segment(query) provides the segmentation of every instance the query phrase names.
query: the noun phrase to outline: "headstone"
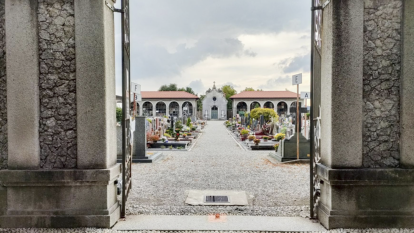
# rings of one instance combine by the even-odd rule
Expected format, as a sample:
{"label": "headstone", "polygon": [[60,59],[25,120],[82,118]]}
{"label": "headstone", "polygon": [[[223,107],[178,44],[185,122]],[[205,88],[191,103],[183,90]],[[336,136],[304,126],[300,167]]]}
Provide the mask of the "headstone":
{"label": "headstone", "polygon": [[141,159],[146,158],[147,139],[146,136],[146,123],[147,121],[145,117],[139,116],[135,118],[135,130],[133,134],[133,159]]}
{"label": "headstone", "polygon": [[255,130],[257,125],[257,120],[255,119],[253,119],[253,125],[252,129]]}

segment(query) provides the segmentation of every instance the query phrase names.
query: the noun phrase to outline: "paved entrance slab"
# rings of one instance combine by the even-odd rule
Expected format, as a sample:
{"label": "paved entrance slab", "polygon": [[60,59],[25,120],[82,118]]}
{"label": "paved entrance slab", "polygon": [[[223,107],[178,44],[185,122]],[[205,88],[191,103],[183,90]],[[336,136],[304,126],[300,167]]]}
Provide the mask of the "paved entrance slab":
{"label": "paved entrance slab", "polygon": [[[185,203],[191,205],[212,205],[221,206],[225,205],[240,206],[248,205],[248,197],[245,191],[220,190],[190,190]],[[210,195],[221,196],[226,196],[230,199],[228,203],[217,203],[205,202],[205,197]]]}
{"label": "paved entrance slab", "polygon": [[314,231],[323,232],[327,230],[318,223],[305,218],[297,217],[279,217],[257,216],[226,216],[226,221],[209,221],[209,216],[183,216],[161,215],[135,215],[133,216],[127,216],[126,221],[119,221],[113,228],[113,230],[177,230],[232,230],[255,231],[292,231],[296,232],[309,231]]}

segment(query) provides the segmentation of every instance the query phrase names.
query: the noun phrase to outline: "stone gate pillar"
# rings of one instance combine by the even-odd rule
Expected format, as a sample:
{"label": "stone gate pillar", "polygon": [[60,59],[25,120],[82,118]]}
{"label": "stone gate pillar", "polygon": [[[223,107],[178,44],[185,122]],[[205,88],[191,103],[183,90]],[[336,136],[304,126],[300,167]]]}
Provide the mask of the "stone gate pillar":
{"label": "stone gate pillar", "polygon": [[[110,227],[119,219],[120,211],[117,195],[116,181],[120,173],[120,166],[116,164],[116,148],[114,34],[113,12],[104,3],[114,3],[108,0],[70,0],[42,1],[32,0],[24,1],[6,0],[0,2],[0,51],[5,64],[0,73],[0,99],[7,103],[6,108],[0,110],[2,115],[6,111],[7,119],[0,117],[0,156],[2,164],[0,164],[0,228],[33,227]],[[4,96],[2,90],[6,90],[8,95]]]}
{"label": "stone gate pillar", "polygon": [[411,152],[414,135],[413,125],[414,109],[411,104],[414,91],[412,68],[414,64],[412,47],[414,31],[414,1],[392,0],[388,1],[372,0],[359,1],[341,0],[330,2],[323,11],[321,83],[321,127],[320,150],[321,160],[317,167],[317,173],[320,179],[320,199],[317,209],[318,218],[326,228],[402,228],[414,226],[414,188],[413,171],[414,157]]}

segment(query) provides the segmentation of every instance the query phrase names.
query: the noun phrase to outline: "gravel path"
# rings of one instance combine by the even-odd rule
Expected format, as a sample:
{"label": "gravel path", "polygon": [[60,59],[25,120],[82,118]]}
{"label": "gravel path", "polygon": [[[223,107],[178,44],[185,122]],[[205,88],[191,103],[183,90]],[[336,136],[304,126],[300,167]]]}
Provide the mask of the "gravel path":
{"label": "gravel path", "polygon": [[[204,215],[218,212],[233,215],[293,216],[308,216],[309,196],[309,166],[304,164],[273,164],[268,156],[268,151],[255,152],[242,150],[229,134],[222,121],[210,121],[194,148],[190,151],[165,151],[166,157],[154,164],[133,164],[133,187],[127,205],[127,214],[190,215]],[[203,190],[207,189],[224,190],[238,190],[245,191],[254,197],[250,202],[250,206],[189,206],[184,203],[189,189]]]}

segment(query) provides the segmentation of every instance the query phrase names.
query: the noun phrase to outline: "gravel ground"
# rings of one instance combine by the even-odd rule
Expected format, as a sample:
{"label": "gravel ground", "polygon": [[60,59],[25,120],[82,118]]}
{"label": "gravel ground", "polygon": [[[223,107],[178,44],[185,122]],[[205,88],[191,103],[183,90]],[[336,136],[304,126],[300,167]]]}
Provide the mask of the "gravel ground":
{"label": "gravel ground", "polygon": [[[233,215],[278,216],[307,216],[309,211],[309,165],[303,164],[288,164],[272,163],[267,151],[245,151],[240,148],[231,136],[221,121],[210,121],[194,147],[191,151],[165,151],[166,157],[154,164],[133,164],[133,185],[127,205],[127,214],[134,215],[140,214],[163,215],[204,215],[214,213],[222,213]],[[244,191],[253,196],[249,206],[191,206],[184,204],[189,189],[203,190],[207,189],[222,190],[237,190]]]}

